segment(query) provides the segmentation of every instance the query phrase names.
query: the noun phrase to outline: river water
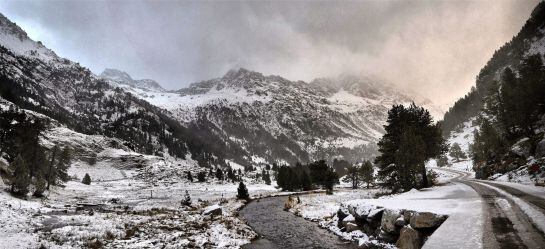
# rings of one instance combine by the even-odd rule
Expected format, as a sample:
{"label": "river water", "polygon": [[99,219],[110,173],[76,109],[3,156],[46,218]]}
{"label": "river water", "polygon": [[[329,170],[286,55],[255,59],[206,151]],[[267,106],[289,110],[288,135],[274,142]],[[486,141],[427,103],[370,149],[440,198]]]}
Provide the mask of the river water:
{"label": "river water", "polygon": [[283,195],[282,197],[273,197],[257,200],[250,203],[240,211],[240,216],[246,220],[247,224],[251,226],[261,237],[250,244],[244,247],[249,249],[258,248],[264,248],[268,249],[273,248],[357,248],[354,244],[343,241],[340,238],[326,230],[319,227],[317,223],[308,221],[289,212],[283,211],[284,203],[288,197]]}

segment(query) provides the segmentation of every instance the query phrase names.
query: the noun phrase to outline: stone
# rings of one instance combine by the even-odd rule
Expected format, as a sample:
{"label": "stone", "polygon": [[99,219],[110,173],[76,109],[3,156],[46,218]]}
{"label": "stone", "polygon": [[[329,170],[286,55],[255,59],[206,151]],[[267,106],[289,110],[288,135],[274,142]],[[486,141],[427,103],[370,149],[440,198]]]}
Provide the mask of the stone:
{"label": "stone", "polygon": [[418,229],[422,229],[435,228],[441,225],[442,223],[446,218],[445,216],[441,215],[434,214],[429,212],[419,212],[415,214],[410,218],[410,226],[413,228]]}
{"label": "stone", "polygon": [[398,237],[396,234],[389,233],[382,230],[381,229],[378,233],[378,238],[382,241],[389,243],[395,243]]}
{"label": "stone", "polygon": [[410,220],[412,216],[417,212],[414,211],[407,210],[403,212],[403,214],[404,220],[406,224],[410,224]]}
{"label": "stone", "polygon": [[422,242],[422,238],[421,233],[408,226],[406,226],[401,229],[400,235],[396,243],[396,247],[400,248],[401,249],[419,249],[421,246]]}
{"label": "stone", "polygon": [[386,232],[389,233],[397,233],[398,229],[396,228],[395,224],[398,218],[401,216],[400,211],[396,210],[389,209],[385,209],[382,216],[381,223],[381,229]]}
{"label": "stone", "polygon": [[403,215],[401,215],[401,216],[397,218],[394,224],[397,227],[402,227],[406,225],[407,224]]}
{"label": "stone", "polygon": [[359,226],[356,224],[351,222],[347,222],[345,226],[344,226],[346,230],[347,233],[348,231],[348,233],[353,231],[360,230]]}
{"label": "stone", "polygon": [[338,224],[337,225],[340,229],[342,226],[342,222],[349,214],[348,215],[348,210],[341,208],[337,211]]}
{"label": "stone", "polygon": [[203,215],[208,215],[215,216],[222,215],[222,207],[216,204],[208,207],[203,211]]}
{"label": "stone", "polygon": [[347,225],[347,223],[356,223],[356,222],[355,218],[351,215],[349,215],[343,219],[341,223],[343,227],[346,227]]}
{"label": "stone", "polygon": [[511,146],[510,151],[515,154],[522,157],[527,157],[530,155],[531,147],[532,147],[531,142],[529,138],[523,138],[521,139]]}

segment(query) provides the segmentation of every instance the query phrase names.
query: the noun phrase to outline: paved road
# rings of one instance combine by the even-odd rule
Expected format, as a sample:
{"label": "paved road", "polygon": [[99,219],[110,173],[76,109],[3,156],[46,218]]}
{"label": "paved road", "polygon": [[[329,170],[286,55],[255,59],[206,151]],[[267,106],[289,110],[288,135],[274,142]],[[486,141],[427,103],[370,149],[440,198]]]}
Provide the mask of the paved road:
{"label": "paved road", "polygon": [[289,212],[283,211],[284,203],[288,197],[285,196],[281,197],[271,197],[252,202],[242,209],[239,213],[254,230],[263,237],[244,247],[245,248],[308,248],[357,248],[353,244],[342,241],[340,238],[324,229],[320,228],[317,223],[308,221]]}
{"label": "paved road", "polygon": [[492,183],[488,181],[480,181],[469,179],[469,173],[443,168],[437,170],[443,170],[459,175],[452,180],[455,182],[465,184],[473,188],[481,197],[483,201],[484,224],[483,231],[483,248],[503,248],[507,249],[524,248],[545,248],[545,237],[543,233],[535,227],[527,216],[515,202],[492,187],[496,187],[529,203],[537,210],[545,214],[545,200],[537,196],[526,193],[518,189],[497,183]]}

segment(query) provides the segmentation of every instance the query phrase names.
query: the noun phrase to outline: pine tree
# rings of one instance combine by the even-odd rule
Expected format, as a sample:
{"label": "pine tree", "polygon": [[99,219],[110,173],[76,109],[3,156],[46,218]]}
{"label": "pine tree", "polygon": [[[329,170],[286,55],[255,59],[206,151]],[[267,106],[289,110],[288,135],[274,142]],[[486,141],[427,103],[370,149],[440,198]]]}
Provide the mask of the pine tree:
{"label": "pine tree", "polygon": [[91,179],[88,173],[87,172],[82,180],[82,183],[88,185],[92,184],[91,183]]}
{"label": "pine tree", "polygon": [[436,161],[437,162],[437,166],[439,167],[443,167],[448,165],[448,158],[443,154],[439,156]]}
{"label": "pine tree", "polygon": [[458,143],[456,143],[456,142],[452,144],[450,150],[449,155],[454,158],[456,162],[460,162],[459,161],[467,158],[465,153],[462,150]]}
{"label": "pine tree", "polygon": [[26,196],[28,193],[31,180],[27,163],[22,159],[21,155],[18,155],[15,159],[10,165],[10,167],[12,170],[13,174],[10,180],[11,192],[16,195],[22,196]]}
{"label": "pine tree", "polygon": [[335,183],[338,183],[338,176],[336,172],[326,164],[325,160],[319,160],[309,164],[310,176],[311,180],[314,184],[319,185],[330,191],[332,190]]}
{"label": "pine tree", "polygon": [[236,177],[232,168],[230,166],[227,171],[227,175],[228,179],[230,179],[233,183],[236,179]]}
{"label": "pine tree", "polygon": [[[437,124],[434,124],[429,112],[423,108],[412,104],[407,109],[402,105],[395,105],[388,113],[387,125],[385,127],[386,133],[381,139],[378,144],[381,155],[376,158],[375,162],[379,168],[378,175],[381,185],[395,192],[402,190],[409,190],[413,188],[428,187],[428,182],[424,162],[445,152],[447,148],[442,137],[441,127]],[[417,182],[417,176],[420,176],[420,182]]]}
{"label": "pine tree", "polygon": [[271,185],[271,181],[269,172],[264,170],[262,178],[262,180],[266,183],[264,184]]}
{"label": "pine tree", "polygon": [[356,166],[351,166],[353,165],[346,167],[347,178],[352,184],[352,188],[356,190],[359,186],[361,179],[360,180],[360,175],[359,168]]}
{"label": "pine tree", "polygon": [[223,171],[219,168],[216,170],[216,177],[217,179],[222,181],[224,177]]}
{"label": "pine tree", "polygon": [[46,188],[46,183],[45,177],[40,177],[37,177],[35,182],[34,185],[34,191],[33,196],[36,197],[43,197],[43,193],[45,192]]}
{"label": "pine tree", "polygon": [[47,184],[46,189],[50,190],[49,189],[52,181],[54,181],[54,170],[57,158],[56,157],[59,150],[60,150],[58,145],[55,145],[52,149],[48,168],[48,172],[46,176],[47,180]]}
{"label": "pine tree", "polygon": [[237,193],[237,198],[240,199],[248,200],[249,198],[249,194],[247,189],[244,183],[241,181],[237,190],[238,194]]}
{"label": "pine tree", "polygon": [[206,180],[206,172],[202,171],[200,172],[199,172],[197,176],[198,182],[205,182]]}
{"label": "pine tree", "polygon": [[59,185],[63,182],[65,182],[69,180],[68,172],[68,168],[70,167],[72,156],[70,148],[68,146],[64,147],[59,157],[57,164],[55,168],[54,175],[55,177],[53,182],[55,185]]}
{"label": "pine tree", "polygon": [[370,161],[366,160],[359,169],[359,173],[361,177],[362,181],[366,183],[368,189],[370,186],[370,184],[374,182],[374,169],[372,164]]}
{"label": "pine tree", "polygon": [[187,171],[187,179],[191,182],[193,182],[193,177],[191,171]]}

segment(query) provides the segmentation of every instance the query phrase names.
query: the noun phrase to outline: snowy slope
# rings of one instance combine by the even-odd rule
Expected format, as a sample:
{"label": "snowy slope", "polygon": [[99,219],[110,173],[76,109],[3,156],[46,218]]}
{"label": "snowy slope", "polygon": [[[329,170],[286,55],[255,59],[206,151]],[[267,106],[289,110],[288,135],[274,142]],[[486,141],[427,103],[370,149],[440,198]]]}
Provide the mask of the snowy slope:
{"label": "snowy slope", "polygon": [[[323,158],[341,157],[353,161],[360,161],[365,158],[373,157],[376,153],[376,143],[384,133],[383,126],[389,109],[395,104],[409,104],[414,101],[418,104],[429,104],[429,100],[416,96],[410,96],[386,84],[363,77],[344,76],[326,79],[317,79],[309,83],[299,81],[293,82],[278,76],[268,76],[241,68],[227,72],[223,77],[191,84],[189,87],[174,91],[149,90],[127,85],[121,86],[126,90],[143,99],[170,112],[178,120],[188,126],[197,126],[216,134],[232,146],[240,148],[243,160],[251,161],[252,156],[258,156],[269,162],[292,163],[296,161],[306,161]],[[130,76],[114,75],[110,80],[115,82],[119,78],[130,78]],[[440,110],[430,105],[434,111]]]}

